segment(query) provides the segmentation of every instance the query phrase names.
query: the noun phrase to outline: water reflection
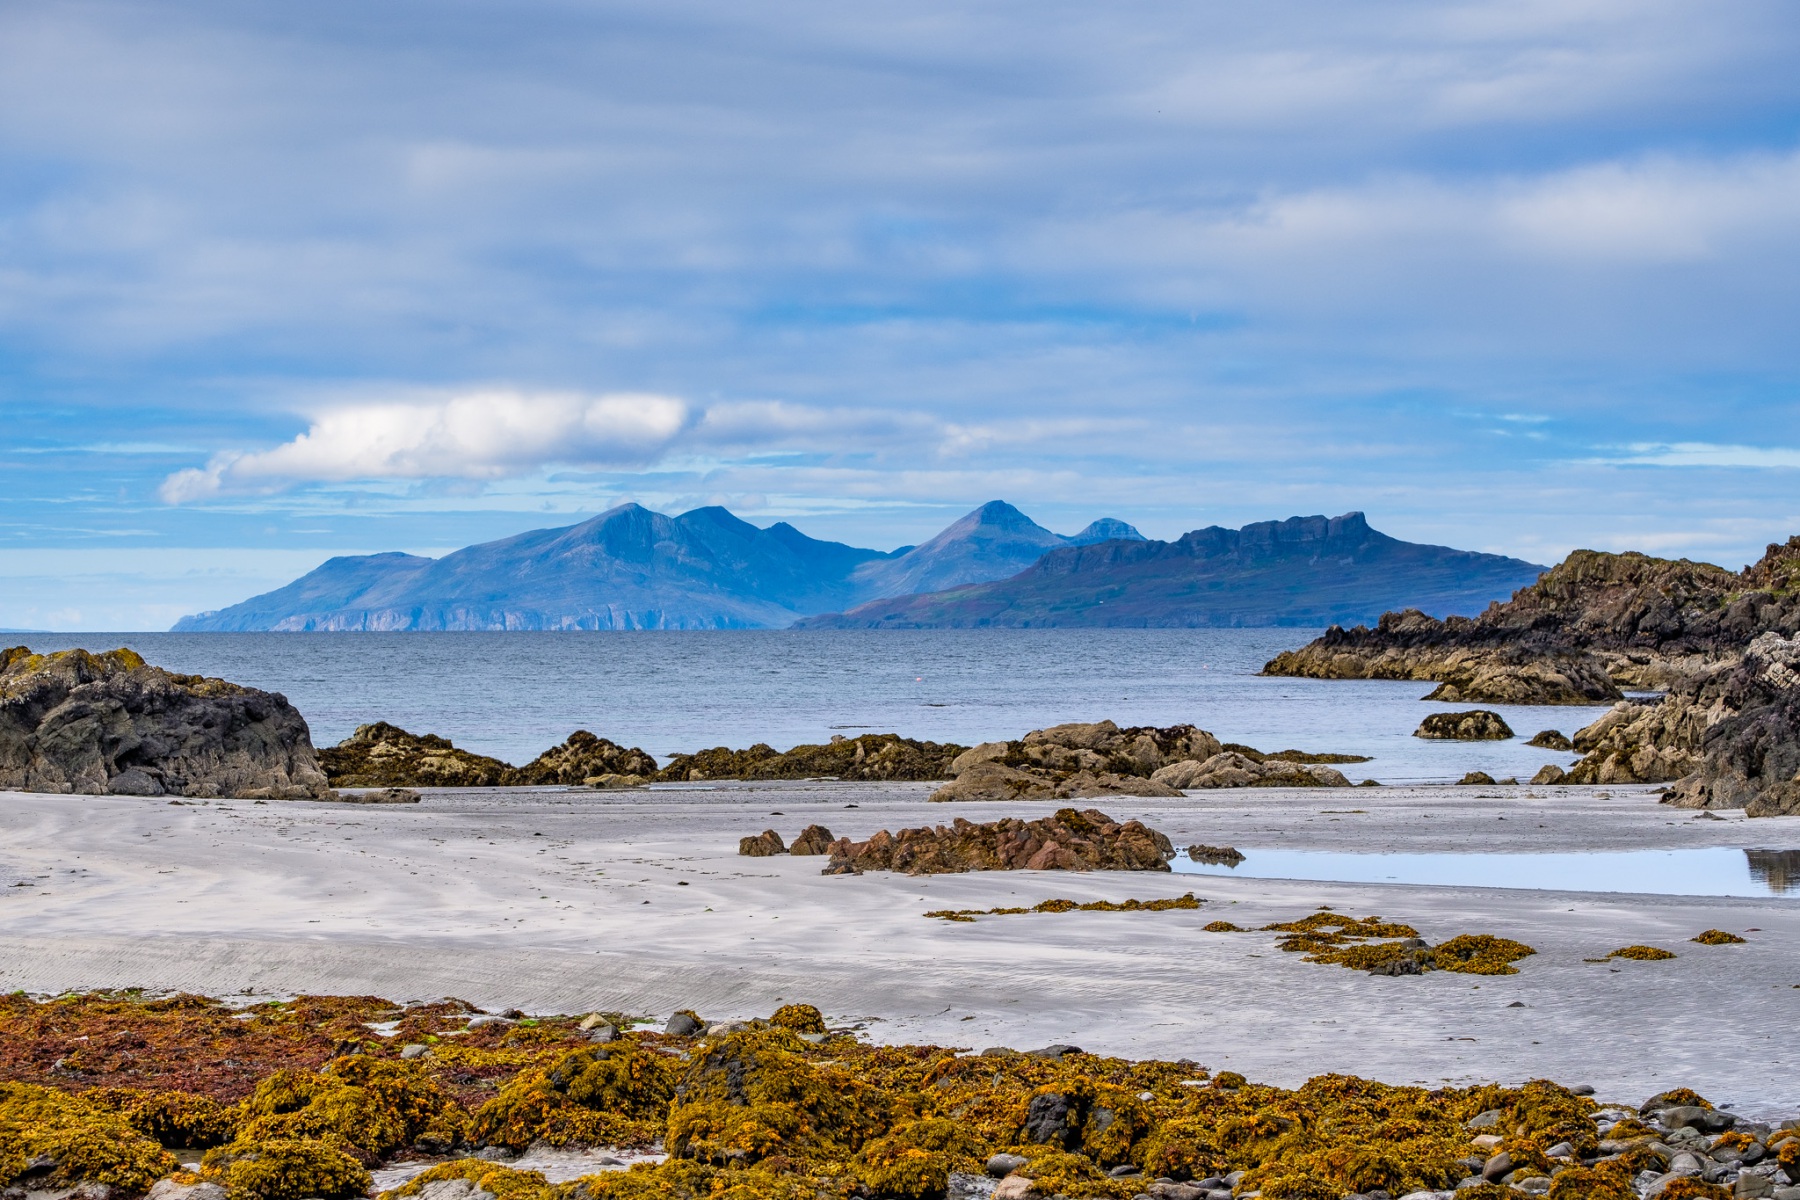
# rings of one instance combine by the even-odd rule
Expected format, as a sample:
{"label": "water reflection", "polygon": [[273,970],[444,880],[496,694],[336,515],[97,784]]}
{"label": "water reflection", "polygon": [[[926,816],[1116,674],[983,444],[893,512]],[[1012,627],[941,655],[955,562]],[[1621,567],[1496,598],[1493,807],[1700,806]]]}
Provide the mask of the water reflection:
{"label": "water reflection", "polygon": [[1751,877],[1766,884],[1772,892],[1789,893],[1800,881],[1800,850],[1770,850],[1748,849],[1745,852]]}
{"label": "water reflection", "polygon": [[1543,853],[1456,852],[1436,853],[1362,853],[1242,847],[1242,862],[1230,865],[1216,855],[1193,856],[1181,851],[1169,865],[1177,873],[1349,883],[1388,883],[1420,885],[1676,895],[1760,897],[1791,895],[1800,900],[1800,850],[1744,850],[1726,847],[1667,850]]}

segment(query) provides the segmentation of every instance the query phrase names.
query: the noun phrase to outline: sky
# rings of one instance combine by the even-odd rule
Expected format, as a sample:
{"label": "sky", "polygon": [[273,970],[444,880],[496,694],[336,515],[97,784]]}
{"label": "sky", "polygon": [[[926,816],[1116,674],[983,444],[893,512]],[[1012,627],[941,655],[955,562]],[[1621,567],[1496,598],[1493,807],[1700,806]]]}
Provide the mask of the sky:
{"label": "sky", "polygon": [[1578,546],[1694,557],[1739,567],[1800,526],[1800,10],[1782,0],[1397,2],[843,4],[440,0],[37,4],[0,2],[0,628],[147,629],[275,587],[336,553],[431,552],[588,516],[629,499],[669,513],[718,502],[751,520],[883,549],[924,539],[979,502],[1003,497],[1060,533],[1114,515],[1159,538],[1202,526],[1363,509],[1384,533],[1551,563]]}

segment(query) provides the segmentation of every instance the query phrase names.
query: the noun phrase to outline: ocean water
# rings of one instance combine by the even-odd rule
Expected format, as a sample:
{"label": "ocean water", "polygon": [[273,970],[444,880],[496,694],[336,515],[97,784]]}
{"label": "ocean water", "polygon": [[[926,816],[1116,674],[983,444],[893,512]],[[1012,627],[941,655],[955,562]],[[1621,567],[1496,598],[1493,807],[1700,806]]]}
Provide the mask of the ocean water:
{"label": "ocean water", "polygon": [[777,748],[878,731],[966,744],[1013,737],[1056,722],[1112,719],[1122,725],[1197,724],[1222,738],[1270,751],[1289,748],[1370,755],[1373,761],[1341,767],[1350,778],[1396,783],[1456,780],[1469,769],[1527,778],[1547,761],[1566,766],[1576,757],[1527,747],[1523,740],[1545,727],[1572,733],[1606,708],[1494,706],[1520,736],[1509,743],[1441,743],[1410,736],[1427,712],[1463,707],[1422,703],[1428,683],[1264,678],[1255,673],[1277,652],[1306,643],[1319,631],[1286,628],[1222,630],[737,631],[561,633],[144,634],[16,635],[37,650],[128,646],[170,670],[211,675],[285,694],[309,721],[316,745],[333,744],[362,723],[381,720],[450,738],[461,747],[521,764],[580,727],[665,759],[675,752],[765,742]]}

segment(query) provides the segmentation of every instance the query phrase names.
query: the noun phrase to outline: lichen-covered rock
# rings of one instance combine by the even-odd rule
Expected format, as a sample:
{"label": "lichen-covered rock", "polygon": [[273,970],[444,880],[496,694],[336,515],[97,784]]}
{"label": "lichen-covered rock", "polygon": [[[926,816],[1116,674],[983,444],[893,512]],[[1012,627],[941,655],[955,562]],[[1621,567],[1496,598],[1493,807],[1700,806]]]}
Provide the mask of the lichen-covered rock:
{"label": "lichen-covered rock", "polygon": [[335,787],[484,787],[504,785],[515,768],[500,760],[456,748],[450,740],[436,735],[416,735],[384,721],[359,726],[350,738],[319,752],[319,760]]}
{"label": "lichen-covered rock", "polygon": [[0,651],[0,787],[43,792],[283,799],[328,797],[329,784],[316,759],[306,722],[283,696],[206,677],[171,673],[150,665],[129,649],[97,654],[78,649],[40,655],[21,647]]}
{"label": "lichen-covered rock", "polygon": [[1428,715],[1416,730],[1413,736],[1424,739],[1439,740],[1505,740],[1514,736],[1513,731],[1497,713],[1480,709],[1461,712],[1442,712]]}
{"label": "lichen-covered rock", "polygon": [[1167,870],[1175,848],[1166,836],[1135,821],[1119,822],[1097,810],[1064,808],[1047,818],[1030,821],[1013,818],[979,825],[957,817],[949,826],[902,829],[896,834],[881,830],[862,843],[840,838],[831,848],[833,866],[856,870],[891,870],[912,874],[955,873],[976,870]]}
{"label": "lichen-covered rock", "polygon": [[1297,762],[1271,756],[1255,759],[1237,751],[1224,751],[1201,761],[1184,761],[1159,769],[1152,779],[1178,790],[1242,787],[1347,787],[1352,785],[1342,773],[1327,765]]}
{"label": "lichen-covered rock", "polygon": [[545,752],[507,777],[509,785],[522,786],[594,784],[609,777],[633,778],[646,782],[658,773],[657,763],[652,756],[638,748],[626,748],[584,730],[576,730],[564,743]]}
{"label": "lichen-covered rock", "polygon": [[782,753],[761,742],[741,751],[722,747],[676,756],[655,776],[662,781],[687,781],[717,779],[758,780],[828,778],[897,781],[927,781],[948,778],[950,763],[967,748],[959,745],[903,738],[895,734],[865,734],[852,739],[836,735],[829,744],[804,744]]}

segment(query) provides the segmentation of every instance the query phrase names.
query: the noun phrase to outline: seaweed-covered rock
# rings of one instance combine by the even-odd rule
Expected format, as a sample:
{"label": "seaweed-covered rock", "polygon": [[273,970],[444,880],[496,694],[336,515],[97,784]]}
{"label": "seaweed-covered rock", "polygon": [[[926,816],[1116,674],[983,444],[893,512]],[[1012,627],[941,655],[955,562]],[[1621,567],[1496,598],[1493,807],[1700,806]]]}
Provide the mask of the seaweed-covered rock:
{"label": "seaweed-covered rock", "polygon": [[335,787],[485,787],[505,785],[515,768],[503,761],[456,748],[450,740],[436,735],[416,735],[384,721],[359,726],[349,738],[318,753],[320,761]]}
{"label": "seaweed-covered rock", "polygon": [[626,748],[584,730],[577,730],[562,744],[544,752],[531,762],[513,772],[508,778],[509,784],[529,786],[594,784],[610,776],[640,779],[646,782],[657,773],[657,764],[652,756],[638,748]]}
{"label": "seaweed-covered rock", "polygon": [[804,744],[782,753],[761,742],[741,751],[720,747],[675,757],[655,777],[666,782],[714,779],[758,780],[828,778],[897,781],[926,781],[947,778],[950,763],[967,748],[959,745],[916,740],[893,734],[865,734],[852,739],[836,735],[829,744]]}
{"label": "seaweed-covered rock", "polygon": [[1258,760],[1236,751],[1223,751],[1203,761],[1184,761],[1159,769],[1152,780],[1177,789],[1196,789],[1242,787],[1351,787],[1345,775],[1332,767],[1321,764],[1295,762],[1285,758],[1265,757]]}
{"label": "seaweed-covered rock", "polygon": [[1532,737],[1526,744],[1533,747],[1565,752],[1574,750],[1573,742],[1558,730],[1550,729],[1541,731]]}
{"label": "seaweed-covered rock", "polygon": [[317,761],[306,722],[283,696],[197,675],[175,674],[150,665],[126,648],[97,655],[81,649],[39,655],[18,647],[0,652],[0,787],[43,792],[287,799],[328,797],[329,784]]}
{"label": "seaweed-covered rock", "polygon": [[1424,739],[1439,740],[1505,740],[1514,736],[1513,731],[1497,713],[1480,709],[1461,712],[1442,712],[1429,714],[1416,730],[1413,736]]}
{"label": "seaweed-covered rock", "polygon": [[832,845],[832,867],[900,871],[911,874],[954,873],[975,870],[1167,870],[1175,848],[1166,836],[1135,821],[1119,822],[1099,811],[1064,808],[1047,818],[1029,821],[1012,818],[979,825],[957,817],[949,826],[903,829],[895,835],[882,830],[861,843],[842,838]]}

